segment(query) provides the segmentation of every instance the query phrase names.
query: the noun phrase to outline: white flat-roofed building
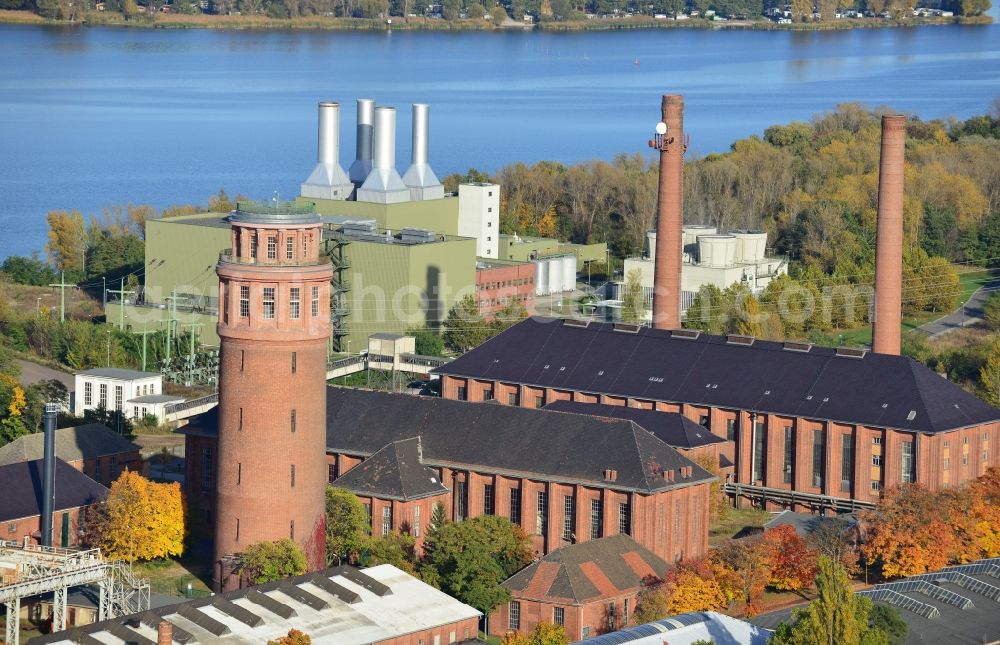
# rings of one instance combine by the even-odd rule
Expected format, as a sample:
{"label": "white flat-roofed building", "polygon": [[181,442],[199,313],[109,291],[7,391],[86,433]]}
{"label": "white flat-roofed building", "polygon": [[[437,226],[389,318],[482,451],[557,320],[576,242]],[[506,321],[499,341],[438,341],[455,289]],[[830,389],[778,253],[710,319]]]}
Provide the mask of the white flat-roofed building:
{"label": "white flat-roofed building", "polygon": [[162,394],[162,375],[158,373],[116,368],[95,368],[75,374],[75,390],[73,404],[73,415],[82,416],[85,411],[102,407],[107,410],[120,410],[128,414],[128,402],[138,398]]}
{"label": "white flat-roofed building", "polygon": [[163,621],[170,623],[173,642],[226,644],[263,643],[283,637],[293,628],[307,635],[315,645],[382,645],[405,643],[431,645],[476,642],[480,612],[391,565],[384,564],[360,570],[343,566],[199,599],[35,638],[33,644],[117,642],[134,639],[138,642],[158,642],[157,626]]}

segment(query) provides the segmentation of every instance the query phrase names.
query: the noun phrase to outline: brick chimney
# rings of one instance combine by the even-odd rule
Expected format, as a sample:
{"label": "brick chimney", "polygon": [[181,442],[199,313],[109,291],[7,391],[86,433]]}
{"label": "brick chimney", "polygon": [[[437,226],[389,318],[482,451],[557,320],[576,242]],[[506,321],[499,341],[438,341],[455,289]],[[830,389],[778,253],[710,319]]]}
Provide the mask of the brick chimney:
{"label": "brick chimney", "polygon": [[878,199],[877,238],[875,277],[875,301],[873,325],[873,352],[898,355],[900,351],[902,258],[904,188],[905,115],[887,115],[882,117],[882,133]]}
{"label": "brick chimney", "polygon": [[164,620],[160,622],[157,627],[157,645],[172,645],[172,624]]}
{"label": "brick chimney", "polygon": [[679,95],[663,95],[661,105],[662,121],[666,126],[666,133],[657,133],[657,138],[649,144],[660,151],[660,157],[654,274],[653,314],[652,318],[654,329],[676,329],[681,327],[680,312],[683,208],[683,156],[686,146],[683,131],[683,97]]}

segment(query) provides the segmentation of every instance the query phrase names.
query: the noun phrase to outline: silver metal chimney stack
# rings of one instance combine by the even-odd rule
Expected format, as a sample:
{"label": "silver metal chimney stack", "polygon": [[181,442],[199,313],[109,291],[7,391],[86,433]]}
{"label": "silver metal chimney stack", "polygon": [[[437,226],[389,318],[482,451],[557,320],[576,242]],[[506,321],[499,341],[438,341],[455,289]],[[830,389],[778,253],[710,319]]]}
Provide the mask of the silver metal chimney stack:
{"label": "silver metal chimney stack", "polygon": [[356,187],[360,187],[370,174],[372,167],[375,109],[375,101],[370,99],[357,99],[356,153],[356,158],[349,170],[349,177]]}
{"label": "silver metal chimney stack", "polygon": [[385,204],[404,202],[410,200],[410,192],[395,169],[395,147],[396,109],[391,107],[376,107],[375,114],[374,151],[373,168],[363,184],[357,191],[357,201],[370,202]]}
{"label": "silver metal chimney stack", "polygon": [[44,435],[43,470],[41,515],[40,522],[40,542],[42,546],[52,546],[53,518],[55,494],[55,470],[56,466],[55,441],[57,418],[59,407],[57,403],[46,403],[44,407],[43,422]]}
{"label": "silver metal chimney stack", "polygon": [[403,176],[403,182],[409,187],[411,200],[417,201],[435,199],[440,199],[444,197],[444,188],[428,163],[429,133],[429,112],[430,106],[426,104],[412,104],[412,164]]}
{"label": "silver metal chimney stack", "polygon": [[318,125],[318,162],[312,173],[300,187],[301,197],[337,200],[346,200],[355,189],[339,162],[340,134],[340,104],[335,102],[320,102],[319,106]]}

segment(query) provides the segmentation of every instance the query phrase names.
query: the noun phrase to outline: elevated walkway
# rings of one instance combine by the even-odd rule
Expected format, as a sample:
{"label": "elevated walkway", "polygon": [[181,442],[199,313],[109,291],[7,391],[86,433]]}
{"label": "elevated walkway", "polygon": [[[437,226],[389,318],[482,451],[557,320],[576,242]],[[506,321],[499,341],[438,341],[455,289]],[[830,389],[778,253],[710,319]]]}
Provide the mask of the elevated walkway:
{"label": "elevated walkway", "polygon": [[24,542],[0,541],[0,604],[6,605],[6,620],[5,641],[6,645],[19,645],[20,619],[20,606],[23,599],[42,594],[53,593],[53,615],[52,630],[56,632],[66,629],[67,611],[67,596],[69,588],[84,585],[97,585],[100,591],[98,621],[148,610],[150,589],[148,580],[135,578],[130,565],[121,561],[104,558],[99,549],[79,550],[40,546]]}

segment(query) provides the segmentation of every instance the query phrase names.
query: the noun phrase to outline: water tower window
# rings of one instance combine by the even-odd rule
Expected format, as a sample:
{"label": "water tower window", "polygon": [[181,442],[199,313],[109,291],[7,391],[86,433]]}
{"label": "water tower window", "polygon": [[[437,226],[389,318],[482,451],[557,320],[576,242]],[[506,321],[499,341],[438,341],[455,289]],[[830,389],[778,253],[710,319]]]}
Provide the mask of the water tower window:
{"label": "water tower window", "polygon": [[249,317],[249,305],[250,289],[248,285],[240,285],[240,317],[247,318]]}
{"label": "water tower window", "polygon": [[293,259],[294,251],[294,239],[290,237],[286,239],[286,259],[290,260]]}
{"label": "water tower window", "polygon": [[300,287],[292,287],[290,290],[290,315],[291,319],[300,319],[300,314],[301,289]]}
{"label": "water tower window", "polygon": [[276,259],[276,237],[270,235],[267,239],[267,259]]}
{"label": "water tower window", "polygon": [[265,287],[263,290],[263,317],[266,319],[275,319],[275,287]]}
{"label": "water tower window", "polygon": [[313,286],[311,289],[311,316],[315,318],[319,316],[319,287]]}

